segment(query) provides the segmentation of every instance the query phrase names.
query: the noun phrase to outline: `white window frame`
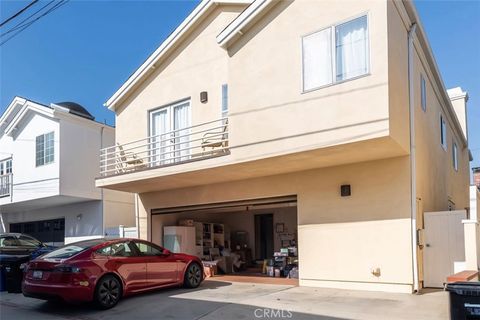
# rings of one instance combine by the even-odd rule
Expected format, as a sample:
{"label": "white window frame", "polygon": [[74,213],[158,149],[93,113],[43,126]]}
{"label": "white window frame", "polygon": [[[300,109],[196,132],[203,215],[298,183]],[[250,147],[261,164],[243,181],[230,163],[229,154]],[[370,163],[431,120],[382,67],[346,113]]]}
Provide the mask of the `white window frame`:
{"label": "white window frame", "polygon": [[223,84],[221,88],[221,114],[222,118],[224,118],[228,116],[229,106],[229,99],[228,84]]}
{"label": "white window frame", "polygon": [[453,139],[452,144],[452,164],[454,169],[458,172],[458,148],[456,143]]}
{"label": "white window frame", "polygon": [[426,80],[423,74],[421,74],[420,77],[420,82],[421,96],[420,94],[421,100],[421,107],[424,112],[426,112],[427,104]]}
{"label": "white window frame", "polygon": [[441,113],[440,115],[440,141],[442,148],[446,151],[448,146],[447,143],[447,127],[445,119],[443,115]]}
{"label": "white window frame", "polygon": [[[365,77],[371,75],[371,57],[370,34],[370,12],[364,12],[357,15],[341,21],[333,25],[330,25],[314,31],[303,35],[300,40],[301,62],[301,94],[307,93],[335,85]],[[366,17],[367,23],[367,29],[366,33],[367,37],[367,69],[365,73],[351,78],[336,81],[336,44],[335,31],[336,27],[357,19],[362,17]],[[332,61],[331,65],[332,81],[331,83],[308,89],[305,89],[304,78],[305,73],[304,56],[303,43],[303,39],[318,32],[321,32],[330,28],[331,30],[331,57]]]}
{"label": "white window frame", "polygon": [[[55,159],[55,133],[54,131],[50,131],[50,132],[36,136],[35,141],[35,166],[38,167],[54,163]],[[47,162],[46,160],[47,150],[47,142],[46,144],[47,139],[45,138],[50,134],[52,134],[53,138],[53,143],[52,147],[53,151],[53,156],[51,160]],[[37,152],[38,154],[37,145],[37,138],[43,136],[43,153],[42,162],[39,164],[37,160]]]}

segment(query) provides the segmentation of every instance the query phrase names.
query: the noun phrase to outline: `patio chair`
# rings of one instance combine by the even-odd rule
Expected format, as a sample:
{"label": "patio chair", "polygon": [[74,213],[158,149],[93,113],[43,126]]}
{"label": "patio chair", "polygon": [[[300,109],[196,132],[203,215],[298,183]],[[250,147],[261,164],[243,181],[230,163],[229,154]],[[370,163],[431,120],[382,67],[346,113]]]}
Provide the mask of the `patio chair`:
{"label": "patio chair", "polygon": [[229,146],[228,145],[228,139],[227,141],[228,135],[227,130],[228,124],[228,120],[225,120],[224,124],[222,129],[218,131],[207,132],[203,135],[201,145],[201,146],[204,152],[206,148],[210,148],[213,150],[216,148]]}
{"label": "patio chair", "polygon": [[143,159],[139,158],[138,157],[135,153],[131,152],[125,152],[122,146],[118,143],[117,142],[117,147],[119,151],[119,159],[117,159],[117,166],[120,170],[125,171],[127,171],[131,166],[131,169],[138,168],[142,168],[146,166],[143,161]]}

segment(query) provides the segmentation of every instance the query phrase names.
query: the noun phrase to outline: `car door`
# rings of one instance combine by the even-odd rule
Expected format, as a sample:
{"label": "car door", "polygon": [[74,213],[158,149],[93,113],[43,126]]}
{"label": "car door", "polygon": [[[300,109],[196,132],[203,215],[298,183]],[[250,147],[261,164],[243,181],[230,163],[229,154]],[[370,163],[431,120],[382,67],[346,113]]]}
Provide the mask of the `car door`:
{"label": "car door", "polygon": [[134,241],[140,255],[146,258],[147,271],[146,276],[147,286],[152,287],[170,284],[178,282],[178,264],[174,254],[164,254],[164,249],[148,242],[138,241]]}
{"label": "car door", "polygon": [[147,285],[146,276],[147,264],[147,257],[138,254],[134,245],[129,240],[124,242],[118,242],[98,250],[96,254],[106,256],[108,260],[107,265],[107,269],[115,272],[121,276],[125,283],[125,290],[126,292],[144,289]]}

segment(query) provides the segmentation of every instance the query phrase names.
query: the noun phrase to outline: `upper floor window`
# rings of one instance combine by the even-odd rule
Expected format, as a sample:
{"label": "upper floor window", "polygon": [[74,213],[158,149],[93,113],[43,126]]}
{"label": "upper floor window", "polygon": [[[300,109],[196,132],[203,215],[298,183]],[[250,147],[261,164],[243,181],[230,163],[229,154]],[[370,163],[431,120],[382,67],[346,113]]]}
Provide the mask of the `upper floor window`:
{"label": "upper floor window", "polygon": [[447,129],[445,120],[443,116],[441,114],[440,117],[440,131],[441,145],[445,151],[447,148]]}
{"label": "upper floor window", "polygon": [[303,91],[307,91],[337,82],[343,81],[367,74],[369,70],[368,26],[367,15],[336,25],[306,36],[302,38],[303,76]]}
{"label": "upper floor window", "polygon": [[426,83],[425,79],[423,75],[421,75],[421,107],[424,112],[426,112],[426,106],[427,102],[426,93]]}
{"label": "upper floor window", "polygon": [[54,131],[46,134],[40,135],[36,137],[36,166],[39,166],[51,163],[54,161]]}
{"label": "upper floor window", "polygon": [[0,175],[11,174],[12,172],[12,159],[8,159],[6,160],[0,161]]}
{"label": "upper floor window", "polygon": [[458,171],[458,152],[457,145],[454,141],[453,143],[452,152],[452,163],[455,170]]}
{"label": "upper floor window", "polygon": [[222,118],[226,117],[228,114],[228,84],[223,84],[222,87],[222,99],[221,104]]}

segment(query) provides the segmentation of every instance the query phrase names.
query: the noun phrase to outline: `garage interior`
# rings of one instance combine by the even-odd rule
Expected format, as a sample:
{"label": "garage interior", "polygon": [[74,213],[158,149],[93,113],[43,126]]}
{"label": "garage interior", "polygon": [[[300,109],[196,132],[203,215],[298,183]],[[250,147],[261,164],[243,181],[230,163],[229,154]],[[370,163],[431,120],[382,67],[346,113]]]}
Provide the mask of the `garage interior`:
{"label": "garage interior", "polygon": [[298,237],[297,206],[296,196],[238,201],[170,208],[151,209],[151,231],[152,241],[163,246],[173,252],[182,252],[198,256],[202,259],[207,276],[219,276],[226,277],[230,280],[262,282],[290,283],[294,284],[298,283],[298,252],[297,241]]}

